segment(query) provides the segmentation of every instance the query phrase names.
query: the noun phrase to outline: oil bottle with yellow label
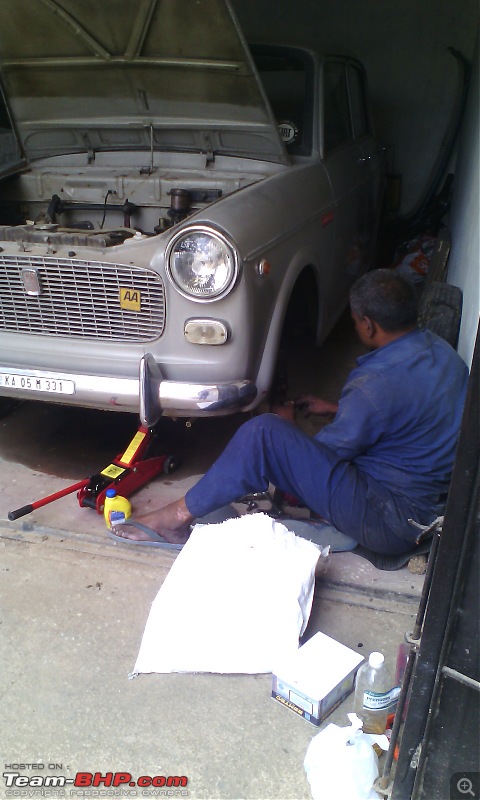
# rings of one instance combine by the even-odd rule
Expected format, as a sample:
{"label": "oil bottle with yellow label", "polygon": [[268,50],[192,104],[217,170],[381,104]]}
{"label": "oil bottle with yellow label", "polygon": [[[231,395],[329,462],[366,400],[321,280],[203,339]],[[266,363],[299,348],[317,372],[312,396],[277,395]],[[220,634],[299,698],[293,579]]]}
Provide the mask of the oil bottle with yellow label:
{"label": "oil bottle with yellow label", "polygon": [[105,494],[104,516],[107,526],[110,530],[116,524],[120,524],[128,519],[131,515],[131,505],[128,499],[120,495],[119,496],[114,488],[108,488]]}

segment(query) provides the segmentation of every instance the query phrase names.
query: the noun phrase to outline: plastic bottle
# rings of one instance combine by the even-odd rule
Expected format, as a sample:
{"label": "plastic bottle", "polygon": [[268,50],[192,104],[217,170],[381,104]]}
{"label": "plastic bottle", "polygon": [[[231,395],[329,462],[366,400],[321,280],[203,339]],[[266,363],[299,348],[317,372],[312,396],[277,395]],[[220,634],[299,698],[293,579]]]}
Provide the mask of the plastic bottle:
{"label": "plastic bottle", "polygon": [[122,496],[118,495],[115,489],[111,488],[106,491],[104,507],[104,517],[108,528],[111,529],[113,524],[116,522],[117,524],[123,522],[131,516],[131,505],[128,499]]}
{"label": "plastic bottle", "polygon": [[374,651],[358,671],[355,690],[355,713],[363,720],[363,732],[368,733],[376,733],[380,734],[385,732],[388,713],[392,701],[391,692],[391,685],[383,654]]}

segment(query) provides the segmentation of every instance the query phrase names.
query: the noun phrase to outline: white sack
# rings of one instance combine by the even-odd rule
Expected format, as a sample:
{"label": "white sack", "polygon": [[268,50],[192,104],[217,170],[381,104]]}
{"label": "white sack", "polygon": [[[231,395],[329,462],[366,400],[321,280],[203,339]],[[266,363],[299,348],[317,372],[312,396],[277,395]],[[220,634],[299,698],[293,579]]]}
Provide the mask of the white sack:
{"label": "white sack", "polygon": [[225,521],[219,524],[197,525],[176,559],[151,608],[133,675],[140,673],[159,672],[267,673],[287,654],[298,648],[299,637],[307,625],[313,598],[315,569],[320,553],[318,546],[289,532],[284,526],[264,514],[259,513]]}

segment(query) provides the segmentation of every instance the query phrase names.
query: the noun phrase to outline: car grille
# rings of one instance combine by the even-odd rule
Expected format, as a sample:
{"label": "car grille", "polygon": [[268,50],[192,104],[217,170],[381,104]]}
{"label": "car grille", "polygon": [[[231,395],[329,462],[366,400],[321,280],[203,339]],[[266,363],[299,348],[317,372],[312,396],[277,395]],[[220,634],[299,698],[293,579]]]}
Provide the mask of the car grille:
{"label": "car grille", "polygon": [[[58,258],[0,255],[0,330],[45,335],[90,338],[98,340],[134,341],[143,342],[158,338],[163,333],[165,321],[165,297],[163,281],[155,272],[136,267],[100,262]],[[24,283],[24,270],[35,270],[40,288],[40,295],[28,295]],[[135,308],[122,308],[120,304],[120,291],[127,301]]]}

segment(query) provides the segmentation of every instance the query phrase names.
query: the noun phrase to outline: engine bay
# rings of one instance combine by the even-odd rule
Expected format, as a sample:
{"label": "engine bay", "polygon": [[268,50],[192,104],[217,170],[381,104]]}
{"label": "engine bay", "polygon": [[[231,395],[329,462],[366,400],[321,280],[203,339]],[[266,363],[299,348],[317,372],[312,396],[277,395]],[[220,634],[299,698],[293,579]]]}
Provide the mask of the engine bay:
{"label": "engine bay", "polygon": [[[160,217],[152,232],[134,227],[134,219],[143,211],[138,205],[127,200],[122,204],[108,205],[107,200],[111,193],[107,191],[104,203],[63,201],[57,193],[53,195],[45,212],[36,220],[31,220],[19,225],[0,225],[0,240],[7,242],[42,243],[48,241],[53,245],[106,247],[120,244],[139,233],[143,235],[156,235],[165,231],[195,212],[201,206],[208,205],[222,196],[222,189],[197,189],[175,188],[170,191],[171,203],[164,216]],[[123,216],[123,225],[112,229],[105,228],[106,216],[113,213],[117,219],[119,215]],[[88,219],[79,219],[79,212],[91,213]],[[97,219],[99,211],[103,214],[99,227]],[[62,225],[62,218],[68,219],[68,227]]]}
{"label": "engine bay", "polygon": [[[6,217],[15,217],[20,224],[0,225],[0,240],[5,242],[42,243],[49,242],[53,245],[107,247],[120,244],[138,234],[152,236],[162,233],[203,207],[222,197],[222,189],[206,189],[177,187],[170,191],[171,202],[169,208],[157,210],[165,212],[158,217],[152,231],[144,228],[145,216],[151,217],[151,205],[144,207],[127,199],[122,203],[108,203],[108,199],[114,192],[107,190],[103,204],[89,201],[65,201],[57,194],[53,194],[45,208],[33,219],[26,218],[34,215],[29,214],[20,222],[25,210],[25,202],[14,202],[7,210]],[[121,217],[122,224],[111,227],[107,224],[111,218],[117,223]],[[42,204],[36,202],[29,206],[29,211]]]}
{"label": "engine bay", "polygon": [[121,171],[117,167],[109,168],[93,166],[87,169],[59,168],[52,164],[53,158],[48,165],[36,166],[28,171],[6,180],[0,206],[0,241],[17,243],[22,247],[30,243],[77,247],[88,246],[105,248],[121,244],[135,236],[154,236],[164,232],[226,195],[263,177],[257,174],[247,175],[207,170],[153,169],[133,168]]}

